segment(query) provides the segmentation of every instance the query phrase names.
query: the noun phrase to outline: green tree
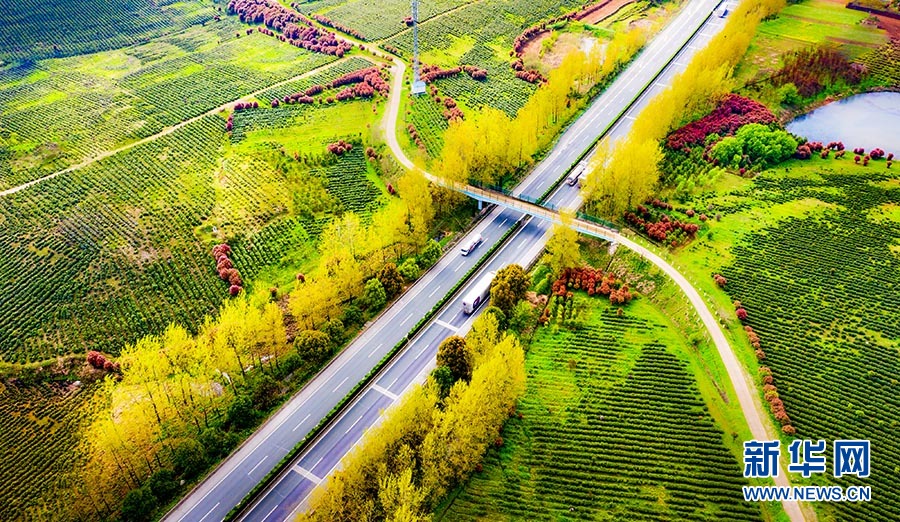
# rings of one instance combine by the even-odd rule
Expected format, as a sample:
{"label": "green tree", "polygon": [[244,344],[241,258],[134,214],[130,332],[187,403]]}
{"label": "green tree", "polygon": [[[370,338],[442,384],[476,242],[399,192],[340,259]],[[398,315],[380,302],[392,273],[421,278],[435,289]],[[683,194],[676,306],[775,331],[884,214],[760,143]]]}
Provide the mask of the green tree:
{"label": "green tree", "polygon": [[802,100],[797,87],[794,83],[789,82],[781,86],[778,90],[778,95],[782,104],[788,106],[797,106]]}
{"label": "green tree", "polygon": [[420,273],[420,268],[414,258],[407,258],[398,268],[399,273],[407,282],[411,282],[417,279]]}
{"label": "green tree", "polygon": [[122,504],[121,515],[122,520],[126,522],[142,522],[150,520],[152,513],[157,506],[157,500],[148,487],[145,486],[129,491],[126,495]]}
{"label": "green tree", "polygon": [[164,468],[158,470],[151,475],[147,482],[147,486],[155,498],[162,502],[166,502],[172,498],[178,490],[179,485],[175,478],[175,473],[170,469]]}
{"label": "green tree", "polygon": [[403,279],[397,268],[396,264],[392,263],[386,263],[377,276],[384,289],[389,300],[399,294],[402,289]]}
{"label": "green tree", "polygon": [[505,330],[508,326],[507,314],[500,308],[496,306],[492,305],[484,310],[483,315],[493,315],[497,322],[498,329]]}
{"label": "green tree", "polygon": [[317,330],[305,330],[296,335],[294,345],[298,353],[307,360],[316,363],[324,361],[331,353],[331,340],[327,334]]}
{"label": "green tree", "polygon": [[712,158],[719,161],[722,166],[731,167],[737,166],[742,156],[743,150],[743,144],[741,140],[736,137],[729,136],[724,138],[714,145],[709,153]]}
{"label": "green tree", "polygon": [[426,268],[433,266],[438,260],[442,254],[442,250],[440,244],[431,238],[428,242],[422,252],[417,256],[418,263],[421,267]]}
{"label": "green tree", "polygon": [[529,286],[530,281],[527,274],[521,266],[516,264],[512,264],[498,270],[490,286],[491,304],[495,306],[507,314],[511,311],[520,300],[524,298]]}
{"label": "green tree", "polygon": [[171,458],[175,473],[180,475],[186,479],[190,479],[196,476],[199,472],[203,470],[206,464],[206,455],[203,447],[197,440],[190,438],[185,438],[173,441],[171,449]]}
{"label": "green tree", "polygon": [[232,425],[235,429],[240,430],[244,429],[252,425],[258,416],[258,412],[254,409],[252,399],[248,396],[244,394],[238,394],[229,406],[227,412],[227,417],[228,423]]}
{"label": "green tree", "polygon": [[376,278],[372,278],[366,282],[363,295],[361,301],[363,305],[369,312],[374,313],[380,310],[386,304],[387,296],[384,288],[381,282]]}
{"label": "green tree", "polygon": [[207,455],[212,460],[217,460],[226,455],[234,448],[238,441],[236,434],[216,428],[207,428],[200,433],[198,440],[203,446]]}
{"label": "green tree", "polygon": [[467,381],[471,378],[472,367],[470,354],[464,338],[457,336],[451,336],[444,340],[439,347],[437,355],[437,366],[446,366],[451,371],[454,382],[461,379]]}
{"label": "green tree", "polygon": [[269,374],[259,372],[252,380],[252,401],[257,408],[264,410],[272,406],[281,393],[281,387],[277,381]]}
{"label": "green tree", "polygon": [[446,366],[438,366],[432,371],[431,375],[438,387],[440,398],[443,399],[448,396],[452,387],[456,380],[451,369]]}
{"label": "green tree", "polygon": [[323,332],[327,335],[334,346],[339,346],[345,341],[345,330],[344,323],[339,319],[332,319],[323,324],[321,328]]}

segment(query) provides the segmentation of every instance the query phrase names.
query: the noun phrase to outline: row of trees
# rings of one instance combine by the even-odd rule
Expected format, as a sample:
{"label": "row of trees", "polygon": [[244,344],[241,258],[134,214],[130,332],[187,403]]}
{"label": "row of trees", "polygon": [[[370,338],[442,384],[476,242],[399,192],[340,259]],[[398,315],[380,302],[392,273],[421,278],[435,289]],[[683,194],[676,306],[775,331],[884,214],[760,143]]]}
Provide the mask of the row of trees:
{"label": "row of trees", "polygon": [[760,21],[783,7],[785,0],[763,0],[756,2],[742,2],[730,16],[726,25],[703,50],[699,51],[685,70],[671,82],[671,87],[652,100],[636,119],[628,136],[612,145],[603,142],[583,184],[585,199],[593,211],[610,216],[619,216],[627,209],[645,200],[651,195],[660,175],[658,165],[663,156],[660,143],[670,131],[708,111],[713,103],[732,88],[731,76],[734,67],[744,54]]}
{"label": "row of trees", "polygon": [[346,521],[372,520],[415,521],[430,520],[429,513],[448,491],[465,480],[478,467],[487,448],[502,441],[499,436],[501,427],[525,389],[524,352],[515,337],[502,334],[494,314],[483,314],[476,322],[466,339],[455,337],[446,341],[439,354],[439,362],[446,361],[451,351],[454,379],[448,384],[439,370],[422,386],[407,394],[344,460],[343,465],[313,497],[308,512],[299,520]]}
{"label": "row of trees", "polygon": [[515,118],[511,118],[502,111],[488,107],[451,124],[444,137],[444,145],[435,170],[440,176],[457,181],[466,181],[473,178],[485,183],[495,184],[503,177],[529,165],[534,155],[549,145],[564,125],[578,110],[587,93],[597,84],[608,78],[633,56],[645,43],[648,33],[646,29],[636,28],[630,31],[617,34],[605,47],[596,45],[589,55],[577,50],[566,56],[560,65],[549,74],[548,81],[541,86],[517,114]]}

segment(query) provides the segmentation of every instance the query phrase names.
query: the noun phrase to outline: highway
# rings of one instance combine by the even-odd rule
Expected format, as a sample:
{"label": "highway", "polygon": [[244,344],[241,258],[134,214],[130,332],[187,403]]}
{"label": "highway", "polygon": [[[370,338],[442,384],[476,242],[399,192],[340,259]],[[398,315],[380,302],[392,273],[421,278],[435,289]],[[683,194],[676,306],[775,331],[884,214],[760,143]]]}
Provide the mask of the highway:
{"label": "highway", "polygon": [[[261,428],[165,516],[163,520],[199,522],[222,519],[364,377],[454,285],[519,219],[524,223],[471,280],[476,282],[484,270],[494,270],[511,263],[528,264],[540,254],[546,241],[547,222],[527,218],[511,210],[493,208],[469,234],[480,233],[485,241],[472,255],[462,256],[456,251],[449,252],[413,286],[272,417]],[[340,460],[389,405],[432,369],[438,344],[447,336],[466,331],[474,318],[461,313],[461,300],[470,285],[466,285],[448,304],[298,458],[258,500],[243,518],[250,521],[284,520],[303,506],[313,488],[335,468]],[[614,138],[625,134],[637,113],[682,70],[697,49],[703,48],[725,21],[716,16],[709,17],[720,0],[692,0],[560,138],[553,150],[513,192],[533,199],[544,193],[595,141],[600,133],[615,122],[609,133]],[[559,208],[580,206],[579,189],[561,184],[548,201]],[[621,112],[662,69],[659,76],[623,117]],[[703,27],[675,57],[676,53],[702,23]]]}

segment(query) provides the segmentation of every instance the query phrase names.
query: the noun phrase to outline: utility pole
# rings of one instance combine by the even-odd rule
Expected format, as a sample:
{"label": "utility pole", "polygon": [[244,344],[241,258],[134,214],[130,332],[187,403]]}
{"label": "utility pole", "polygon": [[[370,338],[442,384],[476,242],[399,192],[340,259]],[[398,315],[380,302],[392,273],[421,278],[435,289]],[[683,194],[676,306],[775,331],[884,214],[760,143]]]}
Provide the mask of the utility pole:
{"label": "utility pole", "polygon": [[419,52],[418,27],[418,0],[412,0],[411,4],[412,12],[413,40],[413,81],[410,92],[414,95],[424,94],[426,91],[426,84],[421,79],[420,75]]}

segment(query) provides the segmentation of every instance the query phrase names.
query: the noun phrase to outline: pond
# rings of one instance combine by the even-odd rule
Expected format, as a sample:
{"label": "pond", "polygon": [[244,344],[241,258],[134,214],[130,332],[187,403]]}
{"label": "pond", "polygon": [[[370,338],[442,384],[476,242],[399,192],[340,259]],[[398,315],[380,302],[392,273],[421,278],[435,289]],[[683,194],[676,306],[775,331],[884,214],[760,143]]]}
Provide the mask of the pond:
{"label": "pond", "polygon": [[868,150],[878,147],[888,152],[900,153],[900,93],[888,92],[880,92],[856,95],[821,107],[788,123],[787,130],[793,134],[806,137],[809,141],[819,141],[826,144],[832,141],[842,141],[847,149],[862,147]]}

